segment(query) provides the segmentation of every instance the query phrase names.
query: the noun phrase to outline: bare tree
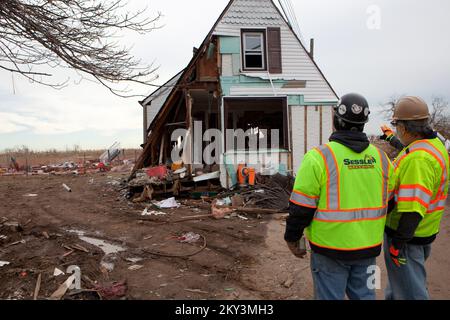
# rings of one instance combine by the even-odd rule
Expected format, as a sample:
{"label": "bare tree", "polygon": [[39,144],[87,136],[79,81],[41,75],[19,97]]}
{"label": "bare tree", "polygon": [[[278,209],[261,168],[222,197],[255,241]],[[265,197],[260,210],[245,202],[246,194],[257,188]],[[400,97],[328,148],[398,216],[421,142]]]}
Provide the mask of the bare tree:
{"label": "bare tree", "polygon": [[[433,128],[447,138],[450,138],[450,123],[449,102],[441,96],[434,96],[431,104],[430,113],[430,122]],[[394,109],[396,102],[401,98],[396,96],[392,96],[386,103],[382,104],[382,112],[384,120],[390,120],[392,117]]]}
{"label": "bare tree", "polygon": [[129,97],[128,90],[114,88],[114,84],[126,82],[150,85],[155,79],[155,69],[152,64],[143,66],[141,61],[132,57],[129,49],[119,45],[116,39],[119,31],[132,31],[143,34],[159,27],[155,24],[162,14],[149,18],[145,16],[146,9],[134,12],[127,11],[123,0],[0,0],[0,69],[19,74],[32,81],[58,89],[67,85],[68,81],[55,81],[50,70],[56,67],[66,67],[74,69],[82,75],[89,75],[117,95]]}
{"label": "bare tree", "polygon": [[401,96],[396,95],[392,95],[385,103],[381,103],[381,113],[384,119],[387,120],[391,120],[394,110],[396,104],[400,97]]}
{"label": "bare tree", "polygon": [[450,138],[450,116],[448,108],[450,103],[444,99],[444,98],[440,96],[433,97],[431,116],[430,120],[435,130],[442,134],[445,138]]}

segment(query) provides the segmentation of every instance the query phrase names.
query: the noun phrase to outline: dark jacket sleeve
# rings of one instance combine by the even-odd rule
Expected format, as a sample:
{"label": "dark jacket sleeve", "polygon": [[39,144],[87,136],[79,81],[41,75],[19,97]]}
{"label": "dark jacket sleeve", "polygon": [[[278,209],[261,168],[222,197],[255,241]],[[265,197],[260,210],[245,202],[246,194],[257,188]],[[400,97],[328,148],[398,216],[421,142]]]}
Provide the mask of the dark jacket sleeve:
{"label": "dark jacket sleeve", "polygon": [[395,201],[395,197],[391,199],[388,204],[388,210],[387,212],[388,214],[392,212],[397,204],[396,199]]}
{"label": "dark jacket sleeve", "polygon": [[286,221],[286,228],[284,237],[285,241],[290,242],[294,242],[298,241],[302,237],[304,229],[310,225],[315,215],[316,209],[309,208],[297,205],[291,202],[289,208],[289,215]]}
{"label": "dark jacket sleeve", "polygon": [[404,146],[398,138],[394,135],[388,140],[390,144],[390,145],[397,149],[398,150],[403,150],[405,146]]}
{"label": "dark jacket sleeve", "polygon": [[412,240],[414,236],[416,230],[419,224],[423,218],[419,213],[415,212],[406,212],[401,215],[398,227],[393,237],[392,244],[398,249],[402,249],[406,243]]}

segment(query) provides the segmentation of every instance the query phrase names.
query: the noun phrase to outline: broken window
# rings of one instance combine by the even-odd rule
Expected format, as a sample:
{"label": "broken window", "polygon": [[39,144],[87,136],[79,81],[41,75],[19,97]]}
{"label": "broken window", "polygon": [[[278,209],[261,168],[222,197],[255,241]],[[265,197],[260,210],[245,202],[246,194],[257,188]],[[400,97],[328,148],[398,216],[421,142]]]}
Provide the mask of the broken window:
{"label": "broken window", "polygon": [[[248,150],[252,149],[256,146],[257,150],[264,149],[288,149],[287,111],[287,102],[285,98],[225,98],[225,128],[234,130],[235,137],[233,142],[226,141],[227,148],[232,144],[235,150],[243,149]],[[238,136],[239,132],[245,132],[245,142],[240,144]],[[226,140],[233,138],[226,133]]]}
{"label": "broken window", "polygon": [[243,70],[266,70],[266,63],[265,50],[266,46],[265,39],[265,30],[258,31],[242,30],[243,62]]}

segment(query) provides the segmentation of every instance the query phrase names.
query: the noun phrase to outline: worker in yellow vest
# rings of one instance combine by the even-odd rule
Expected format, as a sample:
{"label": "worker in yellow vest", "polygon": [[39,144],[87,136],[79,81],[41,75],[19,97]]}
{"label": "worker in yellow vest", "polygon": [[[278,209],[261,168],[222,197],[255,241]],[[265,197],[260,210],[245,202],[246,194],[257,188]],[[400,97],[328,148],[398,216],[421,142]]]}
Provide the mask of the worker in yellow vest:
{"label": "worker in yellow vest", "polygon": [[312,150],[306,154],[297,174],[290,202],[290,213],[286,224],[285,239],[291,252],[301,259],[306,255],[306,251],[297,245],[304,231],[312,249],[311,264],[315,299],[324,300],[343,300],[346,294],[349,299],[375,300],[375,286],[371,285],[370,278],[376,265],[376,257],[380,255],[389,200],[393,198],[393,178],[394,170],[392,164],[384,152],[369,143],[367,136],[363,131],[369,119],[370,110],[367,100],[359,94],[349,94],[342,97],[335,109],[334,122],[335,131],[331,136],[328,144]]}
{"label": "worker in yellow vest", "polygon": [[449,158],[448,153],[444,145],[429,125],[430,114],[427,104],[421,99],[417,97],[406,97],[399,100],[395,107],[392,124],[396,129],[397,136],[405,148],[400,153],[394,162],[395,172],[395,197],[397,204],[392,212],[387,216],[386,233],[384,249],[389,282],[385,293],[386,299],[405,300],[428,300],[429,296],[427,288],[425,263],[431,252],[431,245],[438,233],[448,193],[449,175]]}

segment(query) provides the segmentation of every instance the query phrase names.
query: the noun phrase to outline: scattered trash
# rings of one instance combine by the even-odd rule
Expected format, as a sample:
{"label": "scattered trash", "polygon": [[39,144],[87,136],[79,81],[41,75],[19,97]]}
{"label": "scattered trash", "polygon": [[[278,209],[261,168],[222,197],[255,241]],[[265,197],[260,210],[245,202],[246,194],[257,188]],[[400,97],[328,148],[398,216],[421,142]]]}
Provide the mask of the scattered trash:
{"label": "scattered trash", "polygon": [[153,235],[148,235],[150,236],[146,236],[142,239],[144,240],[148,240],[153,238]]}
{"label": "scattered trash", "polygon": [[216,201],[216,205],[221,206],[226,206],[231,205],[232,201],[230,197],[228,197],[221,199],[217,199]]}
{"label": "scattered trash", "polygon": [[168,173],[167,168],[165,165],[161,165],[161,166],[154,167],[146,169],[146,174],[150,177],[156,177],[160,179],[162,179],[166,177]]}
{"label": "scattered trash", "polygon": [[0,240],[6,240],[8,237],[5,235],[0,235]]}
{"label": "scattered trash", "polygon": [[49,299],[52,300],[61,300],[61,299],[66,293],[70,286],[74,283],[76,277],[75,273],[74,275],[71,275],[59,288],[51,295]]}
{"label": "scattered trash", "polygon": [[23,227],[17,222],[5,222],[4,221],[3,226],[8,228],[13,232],[19,232],[23,231]]}
{"label": "scattered trash", "polygon": [[39,195],[37,194],[33,194],[29,193],[31,194],[25,194],[24,197],[36,197]]}
{"label": "scattered trash", "polygon": [[96,285],[95,289],[100,295],[103,299],[108,300],[112,300],[120,298],[125,296],[126,294],[127,288],[126,281],[122,281],[117,283],[117,282],[107,285],[102,286],[98,285]]}
{"label": "scattered trash", "polygon": [[191,232],[184,234],[181,236],[177,238],[181,243],[193,243],[197,242],[200,238],[201,236],[198,234]]}
{"label": "scattered trash", "polygon": [[94,182],[94,178],[92,178],[89,180],[89,184],[93,184]]}
{"label": "scattered trash", "polygon": [[243,220],[249,220],[247,217],[237,214],[237,217]]}
{"label": "scattered trash", "polygon": [[236,290],[233,288],[226,288],[223,290],[230,292]]}
{"label": "scattered trash", "polygon": [[25,271],[23,271],[19,273],[19,277],[24,278],[28,276],[28,273]]}
{"label": "scattered trash", "polygon": [[116,180],[112,180],[114,181],[107,182],[108,185],[117,186],[121,185],[121,182]]}
{"label": "scattered trash", "polygon": [[108,272],[112,272],[113,271],[115,266],[114,263],[109,262],[101,261],[101,268]]}
{"label": "scattered trash", "polygon": [[64,258],[74,253],[75,251],[76,250],[71,250],[62,255],[63,259]]}
{"label": "scattered trash", "polygon": [[233,212],[233,209],[231,208],[218,208],[217,201],[218,200],[214,200],[211,207],[211,215],[216,219],[222,219],[229,214]]}
{"label": "scattered trash", "polygon": [[184,289],[185,291],[193,293],[209,294],[209,292],[203,291],[199,289]]}
{"label": "scattered trash", "polygon": [[125,260],[132,263],[136,263],[141,261],[144,259],[137,257],[133,258],[126,258]]}
{"label": "scattered trash", "polygon": [[62,185],[68,192],[72,192],[71,188],[65,184],[62,184]]}
{"label": "scattered trash", "polygon": [[50,238],[49,234],[45,231],[43,231],[42,234],[46,239],[50,239]]}
{"label": "scattered trash", "polygon": [[0,267],[6,266],[10,264],[10,262],[4,261],[0,261]]}
{"label": "scattered trash", "polygon": [[284,282],[281,284],[286,288],[291,288],[294,282],[295,281],[291,278],[289,278]]}
{"label": "scattered trash", "polygon": [[9,247],[20,244],[24,244],[27,242],[24,240],[19,240],[21,241],[17,241],[9,244],[5,246],[6,248]]}
{"label": "scattered trash", "polygon": [[152,200],[153,192],[154,191],[152,186],[147,186],[149,185],[145,186],[143,191],[139,197],[133,200],[134,203],[137,203],[146,201],[147,199]]}
{"label": "scattered trash", "polygon": [[176,208],[180,207],[180,203],[177,202],[174,197],[173,197],[166,199],[159,202],[154,202],[154,205],[158,207],[160,209]]}
{"label": "scattered trash", "polygon": [[216,171],[216,172],[209,173],[200,175],[193,178],[193,181],[196,182],[204,181],[209,180],[219,179],[220,177],[220,171]]}
{"label": "scattered trash", "polygon": [[128,270],[132,270],[133,271],[138,270],[144,267],[143,265],[133,265],[129,267]]}
{"label": "scattered trash", "polygon": [[184,166],[183,168],[177,170],[173,172],[174,175],[178,174],[181,179],[182,179],[186,176],[187,172],[187,170]]}
{"label": "scattered trash", "polygon": [[72,244],[72,248],[76,249],[77,250],[82,251],[86,253],[89,253],[89,250],[78,244],[74,244],[73,246]]}
{"label": "scattered trash", "polygon": [[103,240],[84,236],[80,236],[80,239],[83,241],[98,247],[103,250],[103,252],[107,255],[117,253],[126,250],[123,247],[111,244]]}
{"label": "scattered trash", "polygon": [[160,211],[156,211],[152,210],[153,211],[149,211],[148,212],[149,208],[145,208],[141,215],[143,216],[147,216],[156,215],[154,216],[162,215],[166,215],[166,213]]}
{"label": "scattered trash", "polygon": [[61,275],[65,275],[65,273],[61,270],[57,268],[55,268],[54,271],[53,276],[56,277]]}
{"label": "scattered trash", "polygon": [[237,194],[231,197],[231,202],[232,206],[237,207],[239,207],[244,206],[245,202],[243,197],[241,195]]}

